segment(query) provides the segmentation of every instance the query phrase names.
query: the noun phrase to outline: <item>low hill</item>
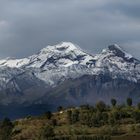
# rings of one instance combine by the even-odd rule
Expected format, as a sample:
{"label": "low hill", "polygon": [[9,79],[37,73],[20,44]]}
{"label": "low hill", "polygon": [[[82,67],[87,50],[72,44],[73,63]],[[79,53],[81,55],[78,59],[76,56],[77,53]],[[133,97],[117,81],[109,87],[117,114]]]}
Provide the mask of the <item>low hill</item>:
{"label": "low hill", "polygon": [[123,140],[140,140],[140,104],[136,107],[132,107],[132,100],[128,97],[126,105],[116,105],[116,100],[114,99],[111,100],[112,106],[108,106],[102,101],[98,102],[95,106],[83,105],[79,107],[72,107],[64,109],[63,107],[58,107],[57,112],[53,113],[49,111],[39,116],[35,117],[31,116],[27,116],[26,118],[19,119],[12,122],[8,119],[4,119],[1,123],[0,128],[0,135],[2,140],[6,140],[10,139],[15,140]]}

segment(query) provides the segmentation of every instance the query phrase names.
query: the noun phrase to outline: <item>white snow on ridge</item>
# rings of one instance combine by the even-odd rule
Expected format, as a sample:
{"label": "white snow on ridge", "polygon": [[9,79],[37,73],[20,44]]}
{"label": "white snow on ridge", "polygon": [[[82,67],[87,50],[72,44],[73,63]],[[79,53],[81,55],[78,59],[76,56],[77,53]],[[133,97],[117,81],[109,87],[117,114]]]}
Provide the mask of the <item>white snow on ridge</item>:
{"label": "white snow on ridge", "polygon": [[18,59],[11,59],[7,58],[9,59],[4,59],[0,60],[0,66],[4,66],[13,67],[17,67],[18,68],[22,66],[27,64],[28,62],[29,64],[29,59],[28,58]]}
{"label": "white snow on ridge", "polygon": [[124,51],[119,45],[115,44],[113,45],[111,45],[111,49],[115,48],[113,49],[118,50],[123,53],[124,53],[124,57],[128,59],[130,59],[134,57],[130,54]]}
{"label": "white snow on ridge", "polygon": [[134,57],[132,55],[125,52],[125,57],[129,59],[130,59]]}
{"label": "white snow on ridge", "polygon": [[134,57],[130,54],[124,51],[121,47],[116,44],[115,43],[116,48],[117,48],[125,54],[125,58],[126,58],[130,59]]}
{"label": "white snow on ridge", "polygon": [[[84,52],[80,47],[76,45],[71,43],[72,42],[63,42],[59,44],[54,46],[48,46],[42,49],[39,53],[28,57],[29,58],[17,59],[13,59],[7,58],[9,59],[4,59],[0,60],[0,66],[16,67],[18,68],[23,66],[32,67],[39,68],[46,63],[47,60],[49,60],[51,64],[53,60],[53,58],[56,63],[57,66],[64,67],[68,67],[72,65],[77,64],[86,65],[86,63],[94,57]],[[78,58],[76,57],[81,57],[82,59],[80,61],[76,59]],[[47,64],[46,65],[47,67]]]}
{"label": "white snow on ridge", "polygon": [[118,50],[124,53],[126,58],[130,59],[134,57],[127,53],[117,45],[113,45],[111,49],[105,49],[99,54],[93,56],[89,54],[84,51],[79,47],[69,42],[63,42],[59,44],[52,46],[48,46],[44,48],[38,53],[28,57],[29,58],[17,59],[9,59],[11,58],[0,60],[0,67],[7,66],[12,68],[16,67],[17,68],[24,68],[24,70],[28,69],[32,70],[35,75],[40,79],[52,85],[58,82],[68,78],[76,78],[80,76],[88,74],[89,75],[97,75],[102,73],[105,74],[105,73],[109,74],[114,78],[118,76],[125,78],[129,80],[138,81],[135,79],[140,79],[140,64],[135,65],[135,62],[130,62],[123,59],[125,58],[115,55],[115,54],[113,49]]}
{"label": "white snow on ridge", "polygon": [[[73,44],[69,42],[63,42],[59,44],[54,46],[47,46],[47,47],[42,49],[37,55],[33,57],[32,56],[28,57],[31,59],[30,62],[31,64],[27,67],[36,67],[38,68],[43,66],[46,62],[46,64],[44,67],[48,65],[52,65],[60,67],[68,67],[75,64],[79,64],[86,65],[87,62],[91,59],[93,59],[93,57],[83,51],[82,50],[81,48],[76,45]],[[77,59],[79,58],[80,60]]]}

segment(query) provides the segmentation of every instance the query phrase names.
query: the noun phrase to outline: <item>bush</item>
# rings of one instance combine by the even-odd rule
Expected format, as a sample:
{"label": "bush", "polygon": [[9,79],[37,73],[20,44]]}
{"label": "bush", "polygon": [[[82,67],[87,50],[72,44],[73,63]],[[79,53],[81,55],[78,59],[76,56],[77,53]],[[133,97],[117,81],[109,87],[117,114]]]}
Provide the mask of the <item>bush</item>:
{"label": "bush", "polygon": [[9,120],[11,119],[5,118],[2,122],[0,126],[0,140],[10,140],[11,139],[12,131],[13,127],[14,127],[11,121]]}
{"label": "bush", "polygon": [[111,103],[113,107],[116,106],[117,101],[115,99],[111,99]]}
{"label": "bush", "polygon": [[79,111],[78,110],[74,110],[72,113],[72,122],[73,124],[79,121]]}
{"label": "bush", "polygon": [[68,124],[72,124],[72,112],[73,111],[69,110],[67,112],[67,118]]}
{"label": "bush", "polygon": [[134,111],[132,114],[132,118],[137,122],[140,122],[140,111]]}
{"label": "bush", "polygon": [[97,133],[104,135],[116,135],[120,133],[118,127],[119,126],[112,126],[114,127],[109,126],[105,127],[107,126],[100,128],[99,132]]}
{"label": "bush", "polygon": [[65,109],[61,106],[60,105],[57,109],[58,112],[63,111]]}
{"label": "bush", "polygon": [[111,140],[111,137],[109,136],[78,136],[77,135],[76,140]]}
{"label": "bush", "polygon": [[131,98],[127,98],[127,104],[128,106],[132,106],[132,99]]}
{"label": "bush", "polygon": [[45,114],[45,116],[48,118],[46,119],[51,119],[52,118],[52,114],[51,111],[47,111]]}
{"label": "bush", "polygon": [[49,138],[51,138],[55,136],[54,129],[51,125],[47,125],[41,129],[41,132],[39,138],[41,140],[45,140]]}
{"label": "bush", "polygon": [[105,111],[106,106],[104,102],[103,101],[99,101],[96,105],[97,110],[101,112]]}
{"label": "bush", "polygon": [[58,123],[56,119],[52,119],[49,124],[54,127],[57,126]]}
{"label": "bush", "polygon": [[137,106],[140,111],[140,103],[138,103]]}

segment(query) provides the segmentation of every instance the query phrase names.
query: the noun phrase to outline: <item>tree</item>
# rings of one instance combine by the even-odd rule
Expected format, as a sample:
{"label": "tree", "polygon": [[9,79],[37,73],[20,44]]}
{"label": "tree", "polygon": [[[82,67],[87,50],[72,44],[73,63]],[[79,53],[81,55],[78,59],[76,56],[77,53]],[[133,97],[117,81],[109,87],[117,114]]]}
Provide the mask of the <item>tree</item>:
{"label": "tree", "polygon": [[114,114],[110,113],[108,121],[109,121],[109,124],[113,126],[116,122],[115,117],[114,119]]}
{"label": "tree", "polygon": [[137,106],[140,111],[140,103],[138,103]]}
{"label": "tree", "polygon": [[103,101],[99,101],[96,105],[97,110],[101,112],[103,112],[105,110],[106,106],[104,102]]}
{"label": "tree", "polygon": [[115,99],[111,99],[111,103],[113,107],[116,106],[117,101]]}
{"label": "tree", "polygon": [[109,117],[108,113],[104,112],[102,113],[102,117],[104,124],[107,124],[108,123],[108,119]]}
{"label": "tree", "polygon": [[140,111],[133,111],[132,117],[134,118],[136,122],[140,122]]}
{"label": "tree", "polygon": [[81,105],[80,108],[84,110],[89,110],[90,107],[89,104],[85,104],[87,105]]}
{"label": "tree", "polygon": [[46,118],[50,120],[52,118],[52,114],[51,111],[47,111],[45,114],[45,116],[48,117]]}
{"label": "tree", "polygon": [[60,105],[57,109],[58,112],[62,111],[63,109],[62,105],[61,107]]}
{"label": "tree", "polygon": [[56,119],[52,119],[51,122],[51,124],[54,128],[57,124],[57,120]]}
{"label": "tree", "polygon": [[2,122],[0,126],[0,140],[10,140],[11,138],[11,137],[13,126],[12,122],[9,120],[11,119],[5,118]]}
{"label": "tree", "polygon": [[39,139],[44,140],[49,139],[47,138],[51,138],[55,136],[54,129],[51,125],[47,124],[46,126],[41,129],[41,131]]}
{"label": "tree", "polygon": [[79,111],[78,110],[74,110],[72,113],[72,122],[73,124],[79,121]]}
{"label": "tree", "polygon": [[127,104],[129,107],[132,106],[132,99],[131,98],[127,98]]}
{"label": "tree", "polygon": [[72,112],[73,111],[69,110],[67,112],[67,119],[69,124],[72,124]]}

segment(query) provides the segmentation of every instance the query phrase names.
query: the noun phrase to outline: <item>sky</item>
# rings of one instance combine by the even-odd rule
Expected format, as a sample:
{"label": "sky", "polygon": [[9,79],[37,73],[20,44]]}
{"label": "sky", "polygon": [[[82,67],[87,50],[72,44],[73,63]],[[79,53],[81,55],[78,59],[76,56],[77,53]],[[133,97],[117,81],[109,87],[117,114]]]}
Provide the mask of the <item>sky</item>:
{"label": "sky", "polygon": [[85,50],[89,52],[94,54],[98,53],[109,45],[114,43],[119,45],[128,52],[135,56],[136,58],[140,59],[140,0],[134,0],[136,1],[128,0],[0,0],[0,58],[9,57],[15,57],[19,58],[26,57],[33,54],[37,52],[41,49],[48,45],[54,45],[59,43],[63,41],[67,41],[72,42],[78,45]]}

